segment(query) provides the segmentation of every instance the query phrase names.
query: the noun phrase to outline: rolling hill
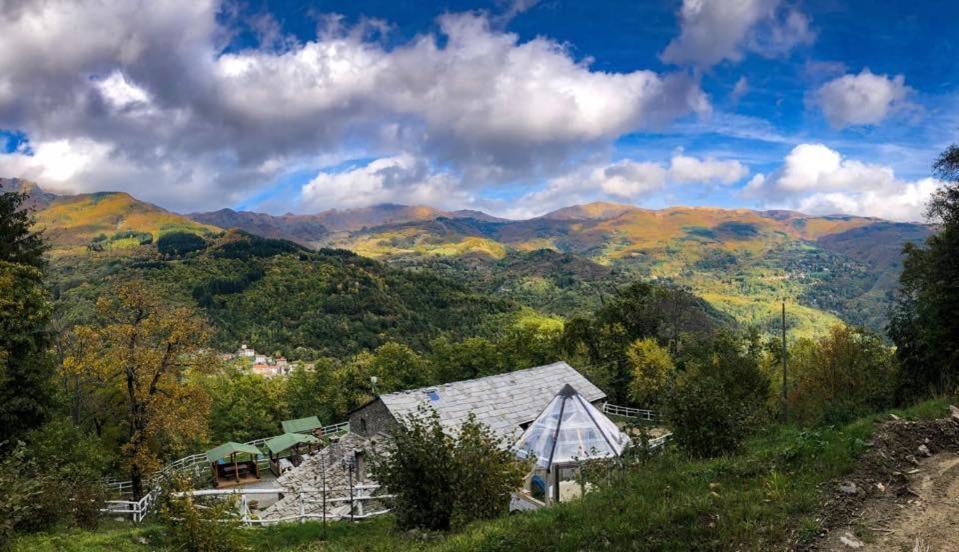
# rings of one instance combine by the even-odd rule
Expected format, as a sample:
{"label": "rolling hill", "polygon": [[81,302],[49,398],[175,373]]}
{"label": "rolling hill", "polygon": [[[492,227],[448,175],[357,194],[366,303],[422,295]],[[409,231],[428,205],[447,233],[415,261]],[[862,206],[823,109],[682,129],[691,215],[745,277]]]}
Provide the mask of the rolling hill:
{"label": "rolling hill", "polygon": [[329,210],[313,215],[274,215],[226,210],[182,216],[118,192],[55,197],[28,183],[17,183],[32,192],[39,222],[59,255],[82,255],[95,250],[103,257],[156,254],[149,244],[167,232],[190,232],[214,241],[228,228],[238,228],[259,236],[290,240],[312,249],[341,248],[405,269],[441,274],[483,294],[494,294],[544,312],[566,316],[596,308],[613,289],[636,279],[658,281],[690,290],[737,319],[773,333],[778,325],[779,299],[790,299],[789,322],[798,336],[818,333],[840,320],[882,330],[901,266],[902,244],[923,239],[931,232],[928,226],[849,216],[814,217],[790,211],[678,207],[656,210],[611,203],[597,203],[567,207],[529,220],[506,220],[474,211],[444,211],[422,206],[382,205],[359,209]]}
{"label": "rolling hill", "polygon": [[369,228],[390,224],[434,220],[438,218],[469,218],[487,221],[505,221],[478,211],[465,210],[459,211],[444,211],[426,206],[409,206],[390,204],[382,204],[369,207],[349,209],[333,209],[314,214],[301,215],[289,214],[274,216],[262,213],[222,209],[217,211],[192,213],[186,216],[195,221],[224,228],[237,228],[252,233],[269,237],[287,239],[308,246],[319,246],[336,233],[359,231]]}
{"label": "rolling hill", "polygon": [[44,191],[34,183],[17,179],[8,179],[0,182],[1,189],[22,191],[29,194],[28,207],[34,209],[37,226],[42,230],[55,256],[80,253],[91,249],[112,251],[125,250],[154,242],[163,234],[173,232],[188,232],[203,236],[209,236],[222,231],[215,226],[199,223],[146,202],[141,201],[124,192],[106,192],[72,195],[57,195]]}
{"label": "rolling hill", "polygon": [[[489,285],[497,279],[483,278],[484,271],[476,268],[485,260],[488,270],[508,276],[488,290],[527,300],[549,311],[548,298],[563,294],[555,285],[555,270],[545,270],[535,275],[528,272],[512,277],[505,269],[524,253],[546,249],[614,270],[618,280],[636,278],[668,282],[691,290],[739,320],[773,332],[778,322],[778,301],[784,297],[791,300],[790,322],[799,335],[817,333],[840,319],[881,330],[897,279],[902,245],[909,241],[920,241],[931,233],[927,225],[894,223],[864,217],[838,216],[813,217],[794,212],[680,207],[656,210],[604,203],[569,207],[531,220],[505,221],[441,218],[384,225],[329,237],[325,244],[408,266],[455,266],[451,260],[470,259],[459,277]],[[587,276],[571,280],[575,292],[583,297],[586,308],[595,305],[596,292],[582,294],[583,289],[602,289],[609,276]],[[558,309],[577,308],[565,300],[555,303]]]}

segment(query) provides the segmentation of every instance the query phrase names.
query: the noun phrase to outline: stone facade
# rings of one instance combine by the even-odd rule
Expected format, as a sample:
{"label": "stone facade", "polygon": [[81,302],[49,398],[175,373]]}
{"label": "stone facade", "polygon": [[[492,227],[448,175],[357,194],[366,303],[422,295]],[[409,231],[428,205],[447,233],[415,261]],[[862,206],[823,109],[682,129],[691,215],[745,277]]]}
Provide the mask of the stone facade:
{"label": "stone facade", "polygon": [[397,422],[380,398],[375,400],[360,408],[351,413],[349,419],[351,433],[365,437],[368,437],[379,434],[387,434]]}

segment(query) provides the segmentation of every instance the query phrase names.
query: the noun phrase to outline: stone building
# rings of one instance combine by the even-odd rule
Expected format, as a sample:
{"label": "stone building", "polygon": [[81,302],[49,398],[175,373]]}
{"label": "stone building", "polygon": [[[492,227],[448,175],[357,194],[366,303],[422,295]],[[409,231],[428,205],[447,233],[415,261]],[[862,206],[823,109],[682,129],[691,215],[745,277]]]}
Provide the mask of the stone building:
{"label": "stone building", "polygon": [[421,405],[431,407],[436,410],[444,427],[457,428],[472,412],[478,420],[512,443],[566,384],[570,385],[578,391],[583,398],[595,405],[601,404],[607,395],[566,362],[557,362],[552,364],[491,376],[381,395],[369,403],[351,412],[349,418],[351,433],[366,437],[387,432],[397,421],[415,413]]}

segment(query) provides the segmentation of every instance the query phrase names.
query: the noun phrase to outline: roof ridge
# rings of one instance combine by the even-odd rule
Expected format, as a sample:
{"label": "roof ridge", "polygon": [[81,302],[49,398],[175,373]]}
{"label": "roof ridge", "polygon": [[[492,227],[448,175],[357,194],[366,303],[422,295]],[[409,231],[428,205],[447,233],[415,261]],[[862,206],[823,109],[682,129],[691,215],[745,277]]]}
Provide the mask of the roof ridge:
{"label": "roof ridge", "polygon": [[539,370],[559,365],[563,365],[579,373],[576,369],[563,360],[560,360],[555,362],[538,366],[496,374],[469,379],[450,382],[401,391],[397,391],[381,395],[380,398],[412,394],[418,392],[425,392],[432,389],[438,389],[444,386],[474,382],[496,378],[501,378],[518,374],[525,373],[535,370]]}

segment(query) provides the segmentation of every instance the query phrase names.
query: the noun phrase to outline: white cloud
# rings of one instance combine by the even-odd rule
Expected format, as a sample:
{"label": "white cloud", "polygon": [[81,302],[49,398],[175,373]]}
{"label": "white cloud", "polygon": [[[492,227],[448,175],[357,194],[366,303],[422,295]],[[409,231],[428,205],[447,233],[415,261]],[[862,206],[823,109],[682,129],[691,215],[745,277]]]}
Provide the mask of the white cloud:
{"label": "white cloud", "polygon": [[838,152],[821,144],[799,144],[787,155],[781,168],[769,175],[756,174],[744,188],[743,195],[756,198],[769,207],[794,209],[811,214],[846,214],[877,217],[894,220],[920,221],[929,198],[943,183],[930,177],[910,182],[897,178],[892,168],[845,158]]}
{"label": "white cloud", "polygon": [[[33,145],[89,140],[111,151],[109,156],[87,160],[92,165],[74,174],[87,180],[67,186],[100,189],[116,185],[116,179],[100,180],[119,164],[135,183],[150,178],[214,175],[201,192],[165,203],[168,207],[196,209],[221,205],[200,203],[203,199],[248,194],[279,175],[283,167],[261,170],[275,159],[301,165],[313,158],[360,145],[369,156],[388,157],[404,151],[435,166],[450,167],[465,188],[554,175],[582,152],[605,148],[623,133],[656,127],[690,113],[708,113],[711,107],[696,78],[685,73],[659,74],[651,71],[607,72],[591,69],[588,59],[577,59],[561,44],[544,37],[522,42],[517,35],[493,28],[484,14],[446,14],[439,19],[439,31],[388,47],[366,34],[372,29],[381,34],[387,26],[369,23],[348,30],[335,19],[305,43],[278,37],[276,26],[269,26],[269,45],[256,49],[222,51],[231,30],[217,20],[222,5],[216,0],[175,0],[141,3],[92,0],[0,3],[0,127],[25,130]],[[166,201],[181,181],[159,180],[141,186],[145,199]],[[50,175],[54,168],[34,160]]]}
{"label": "white cloud", "polygon": [[911,90],[905,83],[903,75],[890,76],[873,74],[867,67],[857,75],[847,74],[827,82],[816,91],[814,100],[821,108],[830,125],[837,128],[856,125],[874,125],[880,123],[893,112],[909,105],[906,99]]}
{"label": "white cloud", "polygon": [[641,162],[627,159],[608,164],[579,169],[549,180],[543,188],[524,195],[504,214],[518,218],[539,215],[554,209],[574,204],[600,200],[627,201],[641,201],[670,188],[697,185],[707,186],[717,184],[728,185],[738,181],[748,175],[749,168],[735,160],[721,160],[711,157],[701,159],[676,152],[667,164],[656,162]]}
{"label": "white cloud", "polygon": [[646,194],[662,189],[667,179],[667,170],[657,163],[645,162],[638,162],[626,160],[615,163],[603,168],[595,169],[590,177],[590,183],[599,187],[605,194],[625,199],[634,199]]}
{"label": "white cloud", "polygon": [[473,202],[472,198],[462,191],[456,178],[446,173],[437,173],[431,170],[428,163],[409,154],[404,153],[393,157],[377,159],[364,166],[340,172],[321,172],[302,188],[301,207],[316,210],[322,210],[334,207],[358,207],[384,203],[423,204],[440,207],[457,206]]}
{"label": "white cloud", "polygon": [[101,80],[95,81],[95,85],[104,99],[113,107],[120,110],[132,107],[148,106],[150,102],[148,93],[138,86],[128,81],[124,75],[118,71],[114,71],[106,78]]}
{"label": "white cloud", "polygon": [[731,184],[740,180],[749,173],[749,169],[737,160],[720,160],[710,157],[703,159],[678,154],[673,156],[671,160],[669,173],[671,180],[681,183],[690,183],[694,182],[705,183],[715,182],[725,184]]}
{"label": "white cloud", "polygon": [[682,65],[694,65],[700,67],[710,67],[724,60],[739,61],[747,49],[768,57],[784,55],[798,45],[811,43],[815,37],[809,26],[808,19],[798,11],[780,9],[780,0],[684,0],[679,14],[681,25],[680,35],[669,43],[660,56],[664,62]]}
{"label": "white cloud", "polygon": [[749,91],[749,87],[748,80],[746,76],[741,76],[736,82],[729,96],[731,101],[734,103],[738,103],[739,100]]}

